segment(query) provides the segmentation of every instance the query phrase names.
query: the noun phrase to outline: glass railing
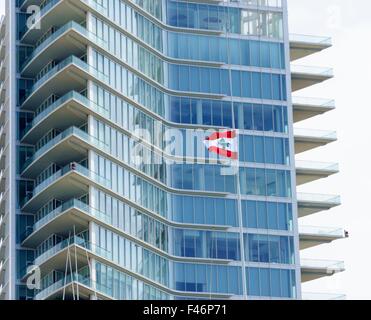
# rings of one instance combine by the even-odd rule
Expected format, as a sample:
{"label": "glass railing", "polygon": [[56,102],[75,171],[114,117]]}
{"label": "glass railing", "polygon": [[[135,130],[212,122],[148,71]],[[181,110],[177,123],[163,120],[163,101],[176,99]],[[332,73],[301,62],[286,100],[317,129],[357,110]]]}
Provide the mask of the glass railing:
{"label": "glass railing", "polygon": [[[41,9],[39,13],[39,17],[43,17],[44,16],[46,12],[50,11],[55,5],[62,1],[63,0],[50,0],[50,2],[43,7]],[[26,25],[21,32],[23,38],[26,33],[31,30],[33,30],[36,28],[34,27],[30,28]],[[21,7],[22,7],[27,0],[26,0],[22,3]],[[36,27],[36,24],[35,25]]]}
{"label": "glass railing", "polygon": [[314,107],[316,106],[321,107],[325,107],[334,108],[335,106],[335,100],[331,99],[314,98],[310,97],[302,97],[294,96],[293,95],[292,100],[293,105],[297,105],[310,106]]}
{"label": "glass railing", "polygon": [[78,236],[73,236],[75,237],[68,238],[62,241],[56,245],[40,255],[36,257],[34,261],[34,265],[39,266],[56,254],[66,248],[73,245],[77,245],[106,259],[112,259],[112,253],[109,251],[95,244],[91,243],[87,241],[83,238]]}
{"label": "glass railing", "polygon": [[333,228],[327,227],[307,226],[299,226],[299,232],[300,234],[313,235],[323,236],[336,237],[345,237],[345,232],[343,228]]}
{"label": "glass railing", "polygon": [[297,137],[310,137],[322,139],[328,139],[335,140],[337,139],[337,135],[336,131],[318,130],[314,129],[294,128],[294,136]]}
{"label": "glass railing", "polygon": [[332,293],[316,293],[306,292],[302,292],[302,300],[346,300],[346,295],[342,294]]}
{"label": "glass railing", "polygon": [[341,204],[341,200],[340,196],[336,195],[317,194],[307,193],[299,193],[298,192],[297,197],[298,202],[307,202],[322,203],[334,205],[339,205]]}
{"label": "glass railing", "polygon": [[53,103],[44,110],[34,118],[32,122],[28,124],[22,132],[22,137],[26,135],[32,128],[41,122],[41,120],[65,103],[70,100],[75,100],[92,110],[107,118],[109,117],[109,111],[101,106],[96,104],[81,94],[75,91],[71,91],[60,98]]}
{"label": "glass railing", "polygon": [[69,285],[73,282],[86,287],[90,289],[91,291],[99,293],[104,295],[113,299],[112,294],[112,288],[110,288],[94,281],[88,276],[84,273],[77,273],[79,274],[74,273],[62,278],[48,287],[38,292],[35,296],[35,300],[41,300],[46,299],[52,294],[65,287]]}
{"label": "glass railing", "polygon": [[290,42],[297,42],[315,44],[321,44],[329,46],[332,44],[332,39],[331,37],[317,36],[312,35],[294,34],[290,34],[289,37]]}
{"label": "glass railing", "polygon": [[68,246],[76,244],[77,245],[84,245],[87,241],[83,238],[75,236],[70,239],[67,239],[62,241],[56,245],[40,255],[36,257],[34,261],[34,265],[40,265],[52,256],[54,255],[65,248],[69,247]]}
{"label": "glass railing", "polygon": [[331,77],[334,76],[334,73],[332,68],[323,67],[311,66],[307,66],[291,64],[291,73],[304,74],[314,75],[325,76]]}
{"label": "glass railing", "polygon": [[23,237],[22,240],[23,241],[30,235],[34,232],[45,226],[47,224],[52,220],[63,214],[67,211],[74,208],[78,209],[82,211],[88,215],[93,217],[105,223],[109,224],[113,223],[111,217],[107,214],[93,208],[77,199],[71,199],[49,213],[41,219],[37,220],[27,233],[26,237]]}
{"label": "glass railing", "polygon": [[101,176],[96,173],[91,171],[87,168],[79,164],[75,163],[71,163],[60,170],[51,176],[35,187],[33,192],[28,194],[21,202],[21,208],[25,205],[34,197],[50,186],[53,183],[60,178],[71,172],[76,172],[91,180],[95,181],[97,183],[102,185],[107,188],[111,188],[111,181]]}
{"label": "glass railing", "polygon": [[93,145],[102,150],[107,150],[107,144],[88,134],[80,129],[76,127],[71,127],[60,134],[46,144],[33,154],[34,155],[26,160],[22,168],[22,172],[28,167],[42,155],[47,151],[59,143],[59,142],[68,137],[74,135],[80,138],[88,143]]}
{"label": "glass railing", "polygon": [[108,82],[108,76],[107,76],[92,66],[88,64],[79,58],[75,56],[70,56],[58,64],[48,72],[35,83],[30,89],[26,90],[28,94],[26,101],[30,95],[37,90],[47,81],[56,74],[70,64],[74,64],[88,73],[99,79],[103,81]]}
{"label": "glass railing", "polygon": [[71,21],[65,25],[60,28],[52,34],[34,50],[31,54],[22,65],[22,69],[36,56],[42,51],[51,43],[60,36],[68,30],[70,29],[74,29],[75,30],[90,40],[99,45],[103,47],[107,47],[107,41],[105,41],[94,34],[88,31],[86,28],[79,24],[74,21]]}
{"label": "glass railing", "polygon": [[326,260],[314,259],[309,259],[301,258],[300,260],[302,268],[306,268],[311,269],[311,268],[316,269],[327,269],[337,271],[341,271],[345,269],[345,266],[343,261]]}
{"label": "glass railing", "polygon": [[311,161],[295,160],[296,168],[297,169],[315,170],[324,171],[329,171],[338,172],[339,170],[339,164],[335,163],[331,163],[319,162]]}

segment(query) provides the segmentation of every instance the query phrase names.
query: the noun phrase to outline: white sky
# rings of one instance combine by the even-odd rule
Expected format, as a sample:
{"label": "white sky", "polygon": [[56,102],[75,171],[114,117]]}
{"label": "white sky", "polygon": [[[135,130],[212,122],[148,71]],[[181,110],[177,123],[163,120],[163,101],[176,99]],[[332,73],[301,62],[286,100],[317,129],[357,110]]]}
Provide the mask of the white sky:
{"label": "white sky", "polygon": [[[350,233],[350,238],[304,251],[301,256],[309,258],[345,260],[347,271],[331,277],[313,281],[303,285],[303,292],[345,293],[349,299],[371,299],[371,279],[368,273],[371,262],[371,251],[366,244],[370,241],[371,219],[365,202],[371,191],[371,175],[367,164],[371,163],[370,134],[365,128],[370,127],[371,106],[367,96],[371,91],[371,41],[370,43],[371,21],[369,14],[371,10],[371,0],[289,0],[290,33],[332,36],[334,44],[333,48],[296,62],[296,64],[331,67],[335,69],[335,79],[299,92],[295,95],[331,98],[336,98],[338,109],[325,115],[314,118],[298,124],[299,127],[330,130],[334,129],[338,131],[339,142],[300,155],[300,160],[333,161],[340,163],[341,174],[301,187],[300,191],[341,195],[343,205],[330,211],[317,214],[303,219],[301,224],[326,226],[345,227]],[[0,14],[3,14],[5,1],[1,0],[0,5]]]}

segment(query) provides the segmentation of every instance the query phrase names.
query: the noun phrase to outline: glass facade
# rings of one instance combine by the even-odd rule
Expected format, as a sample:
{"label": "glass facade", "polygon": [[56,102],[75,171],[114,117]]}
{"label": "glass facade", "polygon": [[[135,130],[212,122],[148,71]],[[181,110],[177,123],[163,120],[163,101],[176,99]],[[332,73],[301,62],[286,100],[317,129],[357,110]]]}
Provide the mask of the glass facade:
{"label": "glass facade", "polygon": [[[18,189],[17,206],[19,214],[17,267],[19,271],[18,299],[62,298],[62,284],[81,283],[88,287],[86,297],[123,299],[262,298],[297,298],[299,293],[296,230],[293,189],[292,134],[289,123],[290,119],[286,42],[283,8],[281,0],[227,1],[216,4],[166,0],[80,0],[87,9],[54,23],[52,18],[42,25],[42,31],[28,30],[25,26],[28,17],[21,1],[17,1],[18,39],[18,144]],[[223,175],[223,157],[212,155],[202,144],[211,129],[239,129],[239,167],[235,175]],[[52,273],[49,267],[55,253],[67,256],[66,249],[73,246],[90,257],[78,270],[65,271],[65,264],[54,263]],[[69,30],[79,33],[84,44],[71,51],[62,50],[54,57],[50,48],[61,44],[58,37]],[[41,288],[29,292],[23,283],[28,265],[39,265],[43,278]],[[64,8],[61,0],[44,0],[40,17]],[[188,148],[169,148],[174,136],[166,133],[176,129],[179,145],[187,145],[191,139],[195,144]],[[41,240],[39,230],[46,229],[49,236]],[[60,228],[52,221],[63,221],[65,228]],[[183,159],[210,159],[191,163]],[[138,163],[137,156],[148,159],[146,163]]]}

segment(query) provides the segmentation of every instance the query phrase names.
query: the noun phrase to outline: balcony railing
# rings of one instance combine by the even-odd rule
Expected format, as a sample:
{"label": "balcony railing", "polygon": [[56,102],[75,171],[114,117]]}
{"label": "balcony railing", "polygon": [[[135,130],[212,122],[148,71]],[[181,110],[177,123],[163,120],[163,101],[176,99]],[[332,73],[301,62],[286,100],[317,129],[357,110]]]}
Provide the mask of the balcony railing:
{"label": "balcony railing", "polygon": [[87,107],[98,113],[104,117],[109,118],[109,111],[101,106],[96,104],[81,94],[75,91],[71,91],[62,97],[57,100],[43,111],[35,117],[31,123],[26,126],[22,133],[22,137],[26,135],[31,129],[41,122],[41,120],[65,103],[70,100],[75,100]]}
{"label": "balcony railing", "polygon": [[73,64],[82,69],[88,73],[100,79],[103,79],[103,81],[108,82],[108,76],[107,76],[92,66],[88,64],[79,58],[75,56],[70,56],[58,64],[48,72],[33,85],[30,89],[26,90],[28,94],[25,100],[27,100],[29,96],[40,88],[43,84],[60,71],[69,65]]}
{"label": "balcony railing", "polygon": [[60,170],[51,176],[35,187],[34,191],[28,194],[21,202],[21,207],[24,207],[32,198],[36,196],[47,188],[53,183],[60,178],[72,172],[76,172],[80,174],[89,179],[91,179],[97,183],[102,185],[108,188],[111,188],[111,181],[103,177],[83,166],[76,163],[71,163]]}
{"label": "balcony railing", "polygon": [[327,227],[307,226],[299,226],[299,233],[301,234],[314,235],[320,236],[339,237],[345,237],[345,232],[343,228],[333,228]]}
{"label": "balcony railing", "polygon": [[42,264],[53,256],[59,252],[63,251],[67,247],[74,245],[80,246],[86,250],[93,252],[102,257],[108,259],[112,259],[112,252],[105,249],[87,241],[83,238],[78,236],[73,236],[75,237],[68,238],[62,241],[42,254],[35,258],[34,265],[40,266]]}
{"label": "balcony railing", "polygon": [[291,73],[301,74],[305,74],[317,76],[333,77],[334,73],[332,68],[309,66],[298,65],[292,64],[291,67]]}
{"label": "balcony railing", "polygon": [[315,44],[320,44],[324,45],[329,46],[332,44],[332,38],[330,37],[316,36],[312,35],[294,34],[290,34],[289,37],[290,42],[297,42]]}
{"label": "balcony railing", "polygon": [[83,140],[101,149],[107,150],[107,144],[88,134],[80,129],[76,127],[71,127],[60,134],[46,144],[33,154],[34,155],[26,160],[22,168],[22,172],[47,151],[60,142],[66,138],[73,135],[80,137]]}
{"label": "balcony railing", "polygon": [[295,128],[294,129],[294,134],[295,136],[306,137],[311,137],[321,139],[332,139],[336,140],[337,139],[337,135],[336,131],[317,130],[313,129]]}
{"label": "balcony railing", "polygon": [[105,213],[93,208],[86,204],[76,199],[72,199],[64,203],[60,206],[46,215],[42,218],[35,222],[33,226],[28,228],[21,238],[23,241],[33,233],[48,224],[52,220],[56,218],[64,213],[69,210],[75,208],[82,211],[87,214],[105,223],[109,224],[113,223],[111,217]]}
{"label": "balcony railing", "polygon": [[94,281],[88,276],[80,271],[77,275],[74,273],[67,276],[59,280],[48,287],[39,291],[35,296],[35,300],[40,300],[47,299],[50,295],[67,286],[74,283],[87,287],[93,292],[99,293],[113,299],[112,294],[112,289],[108,287]]}
{"label": "balcony railing", "polygon": [[340,271],[345,269],[345,266],[343,261],[324,260],[316,259],[307,259],[301,258],[303,259],[300,259],[302,268],[319,269],[327,269],[336,271]]}
{"label": "balcony railing", "polygon": [[[42,7],[39,13],[39,15],[40,19],[57,4],[63,0],[51,0],[43,7]],[[22,29],[21,33],[22,37],[23,38],[25,34],[29,31],[34,29],[34,26],[33,28],[29,28],[27,25]],[[21,7],[25,4],[23,3],[22,3]],[[28,1],[26,0],[23,2]],[[37,25],[36,23],[35,26]]]}
{"label": "balcony railing", "polygon": [[341,200],[340,196],[336,195],[317,194],[305,193],[297,193],[297,198],[299,202],[306,202],[323,203],[337,205],[341,204]]}
{"label": "balcony railing", "polygon": [[35,57],[42,51],[51,43],[60,36],[68,30],[73,29],[80,33],[87,38],[93,42],[101,46],[106,47],[108,42],[104,40],[96,36],[96,35],[89,31],[81,25],[75,22],[76,21],[72,21],[60,28],[52,34],[33,51],[23,64],[21,69],[24,69],[34,57]]}
{"label": "balcony railing", "polygon": [[334,108],[335,106],[335,100],[331,99],[314,98],[310,97],[305,97],[293,96],[292,99],[293,106],[294,105],[313,106]]}
{"label": "balcony railing", "polygon": [[338,172],[339,170],[339,164],[335,163],[331,163],[321,162],[309,161],[297,160],[295,161],[296,167],[296,169],[316,170],[321,171],[329,171]]}

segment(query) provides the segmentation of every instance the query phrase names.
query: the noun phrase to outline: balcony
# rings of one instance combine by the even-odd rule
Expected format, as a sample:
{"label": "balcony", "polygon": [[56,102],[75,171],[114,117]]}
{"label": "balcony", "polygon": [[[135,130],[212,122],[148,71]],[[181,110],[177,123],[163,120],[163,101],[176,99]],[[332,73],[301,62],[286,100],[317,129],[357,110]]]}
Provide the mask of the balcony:
{"label": "balcony", "polygon": [[302,295],[302,300],[346,300],[346,295],[342,294],[330,293],[315,293],[303,292]]}
{"label": "balcony", "polygon": [[0,215],[0,238],[4,238],[6,235],[6,222],[5,215],[1,214]]}
{"label": "balcony", "polygon": [[293,92],[315,85],[330,79],[334,77],[333,69],[329,68],[305,66],[291,65],[292,92]]}
{"label": "balcony", "polygon": [[[74,1],[72,2],[64,0],[51,0],[48,4],[41,9],[40,14],[40,18],[35,25],[36,27],[28,28],[27,25],[23,31],[23,34],[21,40],[22,43],[29,44],[33,45],[37,41],[53,27],[58,27],[63,25],[72,20],[77,21],[84,21],[86,17],[86,11],[83,10],[80,4],[80,1]],[[21,8],[29,6],[31,1],[25,1]],[[40,1],[36,1],[37,4],[40,5]]]}
{"label": "balcony", "polygon": [[0,61],[5,59],[6,53],[6,41],[4,37],[0,42]]}
{"label": "balcony", "polygon": [[3,39],[5,37],[6,31],[6,20],[5,16],[1,16],[0,21],[0,39]]}
{"label": "balcony", "polygon": [[327,228],[323,227],[305,226],[299,226],[300,242],[300,248],[301,250],[328,243],[341,239],[348,238],[349,235],[347,231],[342,228]]}
{"label": "balcony", "polygon": [[32,77],[40,70],[52,60],[61,61],[67,57],[67,55],[82,56],[86,51],[86,46],[101,47],[107,47],[107,42],[90,32],[83,26],[73,21],[71,21],[60,28],[53,33],[38,46],[31,54],[24,63],[22,67],[22,75],[26,77]]}
{"label": "balcony", "polygon": [[341,200],[340,196],[332,195],[317,194],[303,193],[297,193],[298,207],[298,212],[299,218],[307,216],[316,213],[326,210],[329,210],[340,205],[341,205]]}
{"label": "balcony", "polygon": [[4,146],[6,141],[6,137],[8,125],[8,122],[6,122],[6,123],[0,126],[0,145]]}
{"label": "balcony", "polygon": [[72,224],[75,228],[77,234],[85,230],[89,227],[89,222],[94,221],[106,225],[108,229],[112,229],[111,218],[106,214],[97,210],[82,202],[76,199],[73,199],[68,201],[41,219],[35,222],[33,226],[27,229],[24,235],[22,235],[23,240],[22,245],[26,247],[35,247],[38,245],[51,234],[57,234],[63,236],[68,237],[68,229],[70,231]]}
{"label": "balcony", "polygon": [[3,104],[5,102],[6,94],[6,82],[4,81],[3,80],[0,84],[0,104]]}
{"label": "balcony", "polygon": [[0,257],[1,257],[5,255],[5,251],[7,246],[8,237],[4,238],[0,238]]}
{"label": "balcony", "polygon": [[330,176],[339,172],[339,165],[336,163],[330,163],[318,162],[306,161],[296,160],[296,180],[297,186],[299,186],[319,179],[326,178]]}
{"label": "balcony", "polygon": [[2,147],[0,150],[0,170],[5,169],[6,161],[6,153],[7,147]]}
{"label": "balcony", "polygon": [[335,101],[327,99],[308,98],[302,97],[292,97],[294,123],[298,122],[320,115],[335,109]]}
{"label": "balcony", "polygon": [[337,135],[335,131],[329,131],[309,129],[295,128],[294,127],[295,149],[295,154],[299,154],[312,149],[324,146],[330,143],[337,141]]}
{"label": "balcony", "polygon": [[40,208],[40,206],[52,197],[59,199],[61,201],[67,201],[72,198],[78,198],[86,194],[89,189],[89,185],[94,185],[97,187],[110,189],[111,185],[110,181],[104,178],[84,167],[76,163],[71,163],[63,168],[41,183],[34,189],[33,193],[27,196],[21,203],[23,211],[34,211]]}
{"label": "balcony", "polygon": [[61,131],[73,126],[78,127],[87,122],[88,115],[92,115],[99,119],[106,119],[110,116],[107,110],[93,102],[77,92],[71,91],[64,95],[35,117],[33,121],[26,127],[23,133],[22,142],[31,144],[35,144],[44,134],[52,129],[57,129]]}
{"label": "balcony", "polygon": [[4,124],[6,119],[6,107],[4,103],[0,106],[0,126]]}
{"label": "balcony", "polygon": [[345,271],[344,262],[340,261],[319,260],[309,259],[300,259],[301,265],[302,283],[318,279],[323,277],[330,276]]}
{"label": "balcony", "polygon": [[57,96],[64,96],[67,92],[75,90],[79,92],[86,88],[88,80],[98,80],[108,83],[107,78],[105,75],[75,56],[71,56],[58,64],[34,84],[31,89],[28,90],[28,95],[22,106],[24,109],[35,110],[46,98],[50,96],[50,92],[52,92]]}
{"label": "balcony", "polygon": [[0,63],[0,81],[4,81],[6,77],[6,64],[5,60],[2,60]]}
{"label": "balcony", "polygon": [[74,161],[78,162],[86,158],[88,154],[88,151],[92,149],[98,152],[103,150],[107,150],[107,145],[83,131],[75,127],[71,127],[60,134],[41,148],[30,158],[26,161],[23,167],[22,176],[32,177],[34,178],[51,163],[55,163],[60,166],[64,166],[66,164]]}
{"label": "balcony", "polygon": [[35,296],[35,300],[54,300],[63,297],[64,293],[66,299],[72,299],[76,296],[77,288],[78,287],[79,296],[79,300],[89,300],[93,296],[100,300],[114,300],[108,294],[110,290],[106,287],[100,284],[93,282],[90,277],[86,276],[84,271],[83,275],[81,269],[77,276],[76,273],[71,274],[64,278],[54,283],[48,287],[39,291]]}
{"label": "balcony", "polygon": [[6,185],[6,181],[8,172],[8,170],[3,169],[1,170],[0,171],[0,192],[5,192]]}
{"label": "balcony", "polygon": [[291,61],[294,61],[300,59],[309,55],[314,54],[321,51],[331,47],[332,45],[332,40],[330,37],[326,37],[306,35],[294,34],[289,34],[290,46],[290,53]]}

